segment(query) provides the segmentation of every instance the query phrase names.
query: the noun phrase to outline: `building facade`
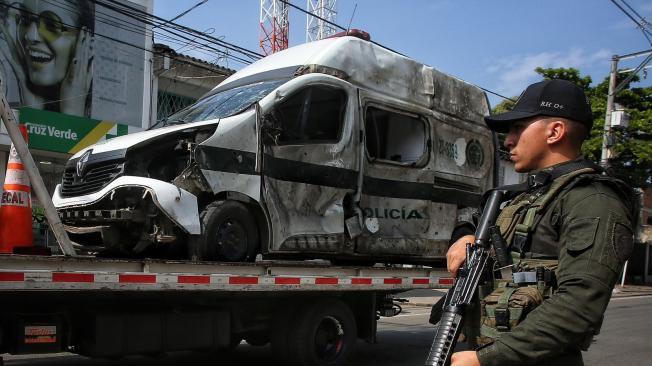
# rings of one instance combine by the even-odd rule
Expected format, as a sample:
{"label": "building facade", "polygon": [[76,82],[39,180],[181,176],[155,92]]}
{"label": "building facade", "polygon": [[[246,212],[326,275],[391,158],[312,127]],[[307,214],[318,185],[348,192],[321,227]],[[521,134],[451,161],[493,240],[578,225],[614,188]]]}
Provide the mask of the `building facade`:
{"label": "building facade", "polygon": [[[21,13],[31,14],[44,9],[28,9],[29,3],[14,2],[8,7],[5,22],[26,22],[15,25],[16,32],[0,36],[1,55],[19,54],[17,58],[0,56],[0,77],[2,89],[19,123],[27,125],[30,150],[50,195],[60,182],[67,160],[76,152],[99,141],[143,130],[162,118],[193,102],[235,71],[230,70],[178,53],[166,46],[153,43],[151,26],[93,2],[87,1],[62,0],[49,5],[68,28],[46,30],[35,25],[34,17],[19,17]],[[33,194],[32,202],[34,238],[37,245],[56,246],[44,219],[42,205]],[[93,40],[92,52],[80,60],[63,60],[66,52],[76,52],[80,50],[60,50],[48,43],[53,37],[67,38],[83,50],[91,50],[89,40]],[[0,178],[4,180],[8,155],[11,143],[4,124],[0,124]],[[153,13],[153,0],[121,0],[124,5],[145,13]],[[26,36],[43,51],[37,58],[22,48]],[[19,30],[32,28],[36,30],[29,34]],[[71,81],[71,74],[77,78]]]}
{"label": "building facade", "polygon": [[157,91],[157,98],[152,98],[151,115],[150,123],[153,124],[162,119],[169,116],[195,101],[211,90],[229,76],[236,71],[229,69],[202,60],[178,53],[169,46],[156,43],[154,48],[152,83],[153,89]]}

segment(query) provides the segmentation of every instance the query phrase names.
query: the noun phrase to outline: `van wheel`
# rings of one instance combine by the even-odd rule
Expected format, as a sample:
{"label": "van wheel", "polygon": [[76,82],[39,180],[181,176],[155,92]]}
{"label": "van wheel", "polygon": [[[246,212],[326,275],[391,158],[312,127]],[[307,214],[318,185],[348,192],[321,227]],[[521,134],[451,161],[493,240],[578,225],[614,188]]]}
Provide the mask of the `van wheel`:
{"label": "van wheel", "polygon": [[301,309],[296,319],[293,331],[287,333],[287,348],[292,351],[289,355],[297,365],[304,366],[316,365],[321,366],[327,366],[344,365],[351,354],[357,340],[357,330],[354,316],[349,307],[339,300],[329,299],[320,300]]}
{"label": "van wheel", "polygon": [[258,229],[255,220],[245,205],[236,201],[217,201],[208,205],[200,214],[201,234],[191,236],[188,245],[189,258],[193,260],[224,260],[234,262],[254,261],[259,247]]}

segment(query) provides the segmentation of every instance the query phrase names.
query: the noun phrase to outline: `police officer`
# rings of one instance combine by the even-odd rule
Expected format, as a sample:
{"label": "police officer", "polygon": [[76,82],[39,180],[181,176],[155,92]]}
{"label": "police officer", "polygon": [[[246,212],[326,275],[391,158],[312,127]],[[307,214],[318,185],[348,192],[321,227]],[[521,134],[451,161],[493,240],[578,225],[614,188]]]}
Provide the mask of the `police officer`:
{"label": "police officer", "polygon": [[[604,314],[623,264],[633,250],[631,191],[622,182],[599,173],[598,169],[581,158],[580,149],[592,126],[592,114],[589,102],[581,88],[570,82],[562,80],[548,80],[529,85],[510,112],[485,118],[487,125],[494,131],[507,133],[504,143],[517,172],[529,172],[528,181],[539,182],[521,196],[533,203],[539,201],[554,182],[563,182],[563,187],[554,192],[545,209],[530,219],[516,249],[515,243],[519,233],[503,233],[512,251],[521,251],[520,258],[558,258],[554,293],[508,332],[503,332],[490,343],[474,351],[457,352],[452,355],[452,366],[481,365],[583,365],[581,350],[587,350],[594,334],[599,332]],[[448,271],[454,276],[465,259],[465,245],[474,242],[474,236],[465,236],[454,243],[447,254]],[[514,215],[506,218],[523,224],[524,215]],[[508,212],[513,201],[501,211]]]}

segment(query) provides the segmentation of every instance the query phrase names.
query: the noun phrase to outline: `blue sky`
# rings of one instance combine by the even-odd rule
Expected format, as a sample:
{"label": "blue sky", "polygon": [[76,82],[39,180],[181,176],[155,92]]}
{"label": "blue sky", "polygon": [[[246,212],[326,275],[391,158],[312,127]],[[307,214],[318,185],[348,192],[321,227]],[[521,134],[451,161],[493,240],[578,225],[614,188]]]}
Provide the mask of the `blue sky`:
{"label": "blue sky", "polygon": [[[533,71],[536,66],[551,67],[576,67],[593,78],[594,83],[601,81],[609,73],[611,54],[621,55],[652,48],[634,24],[610,0],[493,0],[337,0],[337,23],[346,27],[353,16],[351,27],[362,29],[370,33],[373,40],[426,64],[470,82],[509,96],[515,96],[529,84],[540,79]],[[229,42],[259,52],[259,0],[209,0],[203,5],[176,21],[186,26],[208,32]],[[196,4],[200,0],[154,0],[154,14],[169,19]],[[290,46],[305,42],[306,15],[294,9],[290,9]],[[652,0],[625,0],[642,15],[652,20]],[[173,44],[179,52],[212,61],[212,57]],[[621,63],[621,67],[635,67],[641,62],[641,58]],[[219,64],[238,70],[244,65],[230,61]],[[294,0],[292,4],[305,8],[306,0]],[[649,77],[639,85],[652,85],[652,68]],[[494,106],[501,98],[489,97]],[[166,43],[162,38],[156,42]]]}

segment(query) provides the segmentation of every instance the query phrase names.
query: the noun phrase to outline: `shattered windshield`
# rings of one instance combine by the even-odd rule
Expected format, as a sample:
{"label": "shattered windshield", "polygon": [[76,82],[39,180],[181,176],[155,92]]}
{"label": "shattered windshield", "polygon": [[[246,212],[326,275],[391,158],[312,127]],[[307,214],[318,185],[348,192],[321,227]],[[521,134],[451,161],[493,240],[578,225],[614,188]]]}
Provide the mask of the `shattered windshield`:
{"label": "shattered windshield", "polygon": [[193,104],[167,118],[159,127],[165,125],[195,122],[227,117],[234,115],[241,112],[264,97],[270,92],[285,82],[287,80],[274,80],[272,81],[266,81],[245,85],[222,91],[205,97]]}

